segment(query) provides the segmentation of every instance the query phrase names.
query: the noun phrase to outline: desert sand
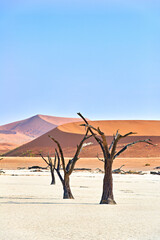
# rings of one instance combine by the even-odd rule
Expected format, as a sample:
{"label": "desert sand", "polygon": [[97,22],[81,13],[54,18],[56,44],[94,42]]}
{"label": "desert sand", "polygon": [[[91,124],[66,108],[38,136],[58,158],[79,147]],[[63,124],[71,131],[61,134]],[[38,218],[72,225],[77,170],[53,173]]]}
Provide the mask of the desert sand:
{"label": "desert sand", "polygon": [[[158,157],[156,158],[118,158],[114,160],[113,165],[113,169],[118,168],[122,165],[126,165],[122,168],[125,170],[148,171],[154,170],[155,167],[160,166],[160,158]],[[0,162],[0,169],[5,169],[3,170],[11,169],[17,170],[15,169],[19,168],[27,168],[33,166],[37,166],[46,167],[46,163],[43,161],[41,157],[4,157]],[[78,168],[89,168],[93,170],[97,168],[103,169],[103,162],[100,161],[96,158],[80,158],[77,162],[75,167]],[[64,158],[67,162],[71,158]]]}
{"label": "desert sand", "polygon": [[[68,239],[76,240],[80,239],[95,240],[160,240],[160,216],[159,212],[160,200],[160,177],[147,174],[142,176],[138,175],[113,175],[114,183],[114,194],[117,205],[99,205],[101,195],[103,174],[87,173],[73,173],[71,180],[72,191],[75,198],[74,200],[62,200],[62,185],[56,177],[56,185],[50,185],[50,176],[49,172],[39,173],[32,173],[34,176],[22,176],[28,174],[24,171],[18,170],[14,172],[8,169],[5,175],[0,175],[0,211],[1,215],[0,222],[0,240],[15,240],[19,239],[24,240],[70,240]],[[13,173],[18,176],[12,176]]]}

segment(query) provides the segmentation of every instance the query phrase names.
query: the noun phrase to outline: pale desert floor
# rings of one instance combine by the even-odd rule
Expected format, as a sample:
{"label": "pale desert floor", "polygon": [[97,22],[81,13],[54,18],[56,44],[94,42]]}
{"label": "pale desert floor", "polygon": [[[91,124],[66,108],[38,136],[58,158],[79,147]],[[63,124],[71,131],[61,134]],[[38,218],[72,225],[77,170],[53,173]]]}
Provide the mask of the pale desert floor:
{"label": "pale desert floor", "polygon": [[[73,173],[71,177],[71,185],[75,200],[62,200],[62,186],[56,177],[56,185],[50,185],[50,177],[49,172],[39,173],[32,173],[32,176],[25,176],[29,173],[25,171],[12,171],[8,170],[5,175],[0,175],[0,240],[66,240],[70,239],[77,240],[81,239],[90,240],[160,240],[160,177],[148,174],[144,175],[113,175],[114,181],[114,194],[117,205],[102,205],[98,204],[101,196],[103,174],[80,172]],[[14,176],[10,175],[14,173]],[[19,176],[16,176],[18,172]]]}

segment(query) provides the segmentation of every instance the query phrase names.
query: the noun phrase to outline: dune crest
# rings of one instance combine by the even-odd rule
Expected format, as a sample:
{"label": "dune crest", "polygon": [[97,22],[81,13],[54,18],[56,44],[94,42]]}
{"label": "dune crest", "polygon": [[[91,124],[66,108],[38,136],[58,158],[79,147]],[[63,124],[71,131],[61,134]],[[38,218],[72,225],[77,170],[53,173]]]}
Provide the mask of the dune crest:
{"label": "dune crest", "polygon": [[18,121],[4,125],[0,126],[0,153],[4,153],[10,150],[23,144],[31,141],[34,139],[55,128],[61,124],[67,123],[75,121],[80,121],[80,119],[76,118],[69,118],[59,117],[44,115],[35,115],[35,116],[28,118],[24,120]]}
{"label": "dune crest", "polygon": [[[160,121],[146,120],[104,120],[102,121],[88,121],[93,125],[91,126],[97,127],[99,126],[100,128],[106,135],[111,136],[116,132],[118,128],[121,134],[124,134],[131,131],[136,132],[138,136],[160,136]],[[84,134],[86,132],[85,131],[84,127],[80,126],[80,123],[76,122],[72,122],[74,123],[65,124],[58,127],[58,129],[64,132],[80,134]]]}

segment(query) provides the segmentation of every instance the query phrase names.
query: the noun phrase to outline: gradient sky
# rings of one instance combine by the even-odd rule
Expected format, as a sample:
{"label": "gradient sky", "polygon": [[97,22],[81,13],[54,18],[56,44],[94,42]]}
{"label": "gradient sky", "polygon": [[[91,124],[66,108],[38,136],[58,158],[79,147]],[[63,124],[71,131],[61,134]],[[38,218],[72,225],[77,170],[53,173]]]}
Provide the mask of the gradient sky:
{"label": "gradient sky", "polygon": [[147,119],[160,120],[160,1],[152,0],[127,1],[123,0],[93,1],[89,0],[73,1],[30,0],[26,1],[10,0],[0,0],[0,101],[0,125],[39,114],[70,117],[76,117],[76,113],[80,112],[90,119]]}

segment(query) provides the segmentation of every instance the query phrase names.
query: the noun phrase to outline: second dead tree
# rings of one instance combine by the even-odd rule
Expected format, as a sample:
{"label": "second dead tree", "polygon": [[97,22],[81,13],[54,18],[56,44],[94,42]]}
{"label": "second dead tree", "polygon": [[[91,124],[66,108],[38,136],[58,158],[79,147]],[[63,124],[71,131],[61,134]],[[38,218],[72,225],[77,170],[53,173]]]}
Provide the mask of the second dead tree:
{"label": "second dead tree", "polygon": [[[110,146],[108,146],[108,145],[105,134],[101,131],[99,127],[97,128],[96,128],[89,124],[87,120],[85,119],[81,113],[77,114],[84,120],[85,124],[81,124],[81,126],[83,126],[87,127],[90,132],[100,146],[102,150],[103,155],[104,169],[103,189],[100,204],[116,204],[115,199],[114,201],[113,188],[112,169],[112,165],[115,158],[117,157],[128,148],[128,147],[140,142],[145,142],[145,143],[153,145],[150,141],[152,141],[150,139],[134,141],[135,142],[130,143],[123,147],[120,151],[116,152],[117,145],[119,141],[119,140],[135,133],[131,132],[128,133],[124,135],[119,134],[118,130],[115,136],[113,136],[113,140]],[[98,133],[99,136],[96,135],[95,132]]]}
{"label": "second dead tree", "polygon": [[[71,191],[70,184],[70,176],[72,173],[74,169],[75,165],[79,158],[79,155],[83,147],[83,145],[84,141],[91,137],[93,135],[87,136],[89,131],[88,128],[85,135],[83,138],[77,147],[77,148],[76,152],[74,156],[71,160],[70,159],[66,165],[65,161],[63,151],[59,142],[51,136],[49,136],[56,144],[58,148],[59,152],[59,154],[56,148],[55,151],[55,167],[54,167],[56,172],[59,177],[63,187],[63,199],[74,199],[73,195]],[[61,175],[60,168],[60,167],[62,163],[62,168],[63,170],[64,176]],[[58,160],[57,162],[56,164],[56,160]]]}
{"label": "second dead tree", "polygon": [[56,161],[56,157],[55,156],[54,163],[53,163],[51,158],[48,153],[48,160],[45,159],[41,153],[39,154],[49,167],[51,174],[51,185],[55,184],[55,177],[54,173]]}

